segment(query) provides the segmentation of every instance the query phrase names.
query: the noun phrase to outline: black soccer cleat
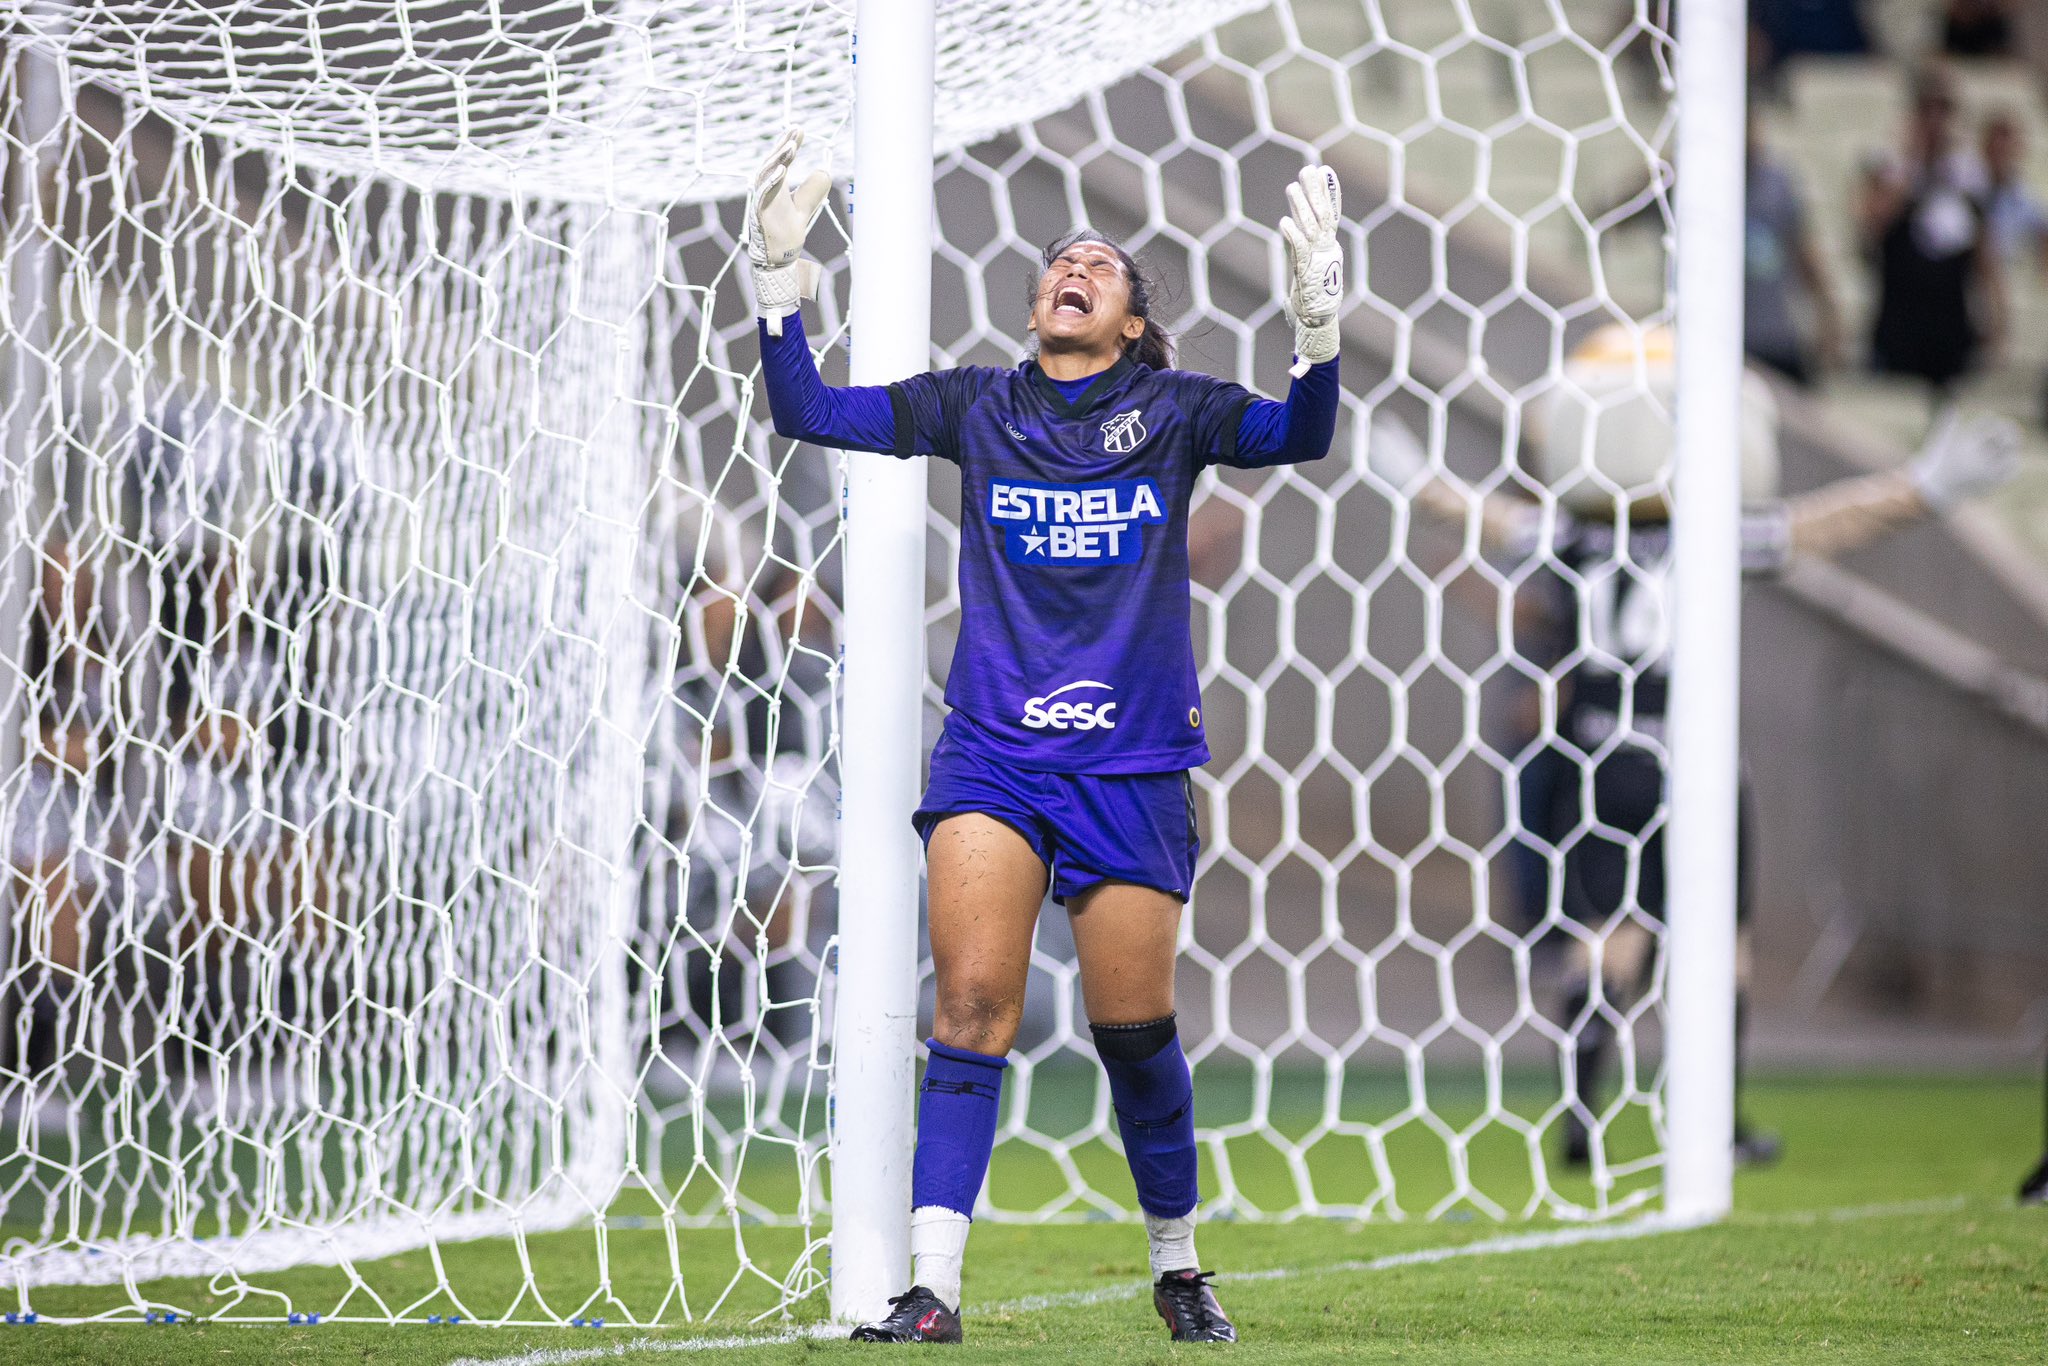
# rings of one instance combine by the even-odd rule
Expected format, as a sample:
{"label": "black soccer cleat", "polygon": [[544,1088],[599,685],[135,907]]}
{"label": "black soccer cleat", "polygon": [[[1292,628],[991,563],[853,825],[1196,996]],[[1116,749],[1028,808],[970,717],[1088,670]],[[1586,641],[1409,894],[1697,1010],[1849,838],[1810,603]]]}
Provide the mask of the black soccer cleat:
{"label": "black soccer cleat", "polygon": [[1737,1124],[1734,1141],[1734,1164],[1740,1168],[1763,1168],[1775,1164],[1782,1154],[1782,1140],[1775,1134],[1750,1128],[1745,1124]]}
{"label": "black soccer cleat", "polygon": [[945,1306],[932,1291],[922,1286],[913,1286],[906,1292],[889,1300],[892,1310],[886,1317],[877,1322],[860,1325],[850,1335],[851,1341],[898,1343],[924,1342],[957,1344],[963,1341],[963,1329],[959,1313]]}
{"label": "black soccer cleat", "polygon": [[2048,1154],[2044,1154],[2041,1162],[2023,1184],[2018,1195],[2020,1205],[2041,1205],[2048,1206]]}
{"label": "black soccer cleat", "polygon": [[1154,1305],[1169,1329],[1173,1340],[1179,1342],[1236,1342],[1237,1334],[1234,1325],[1221,1308],[1208,1282],[1214,1272],[1181,1270],[1164,1273],[1155,1284]]}
{"label": "black soccer cleat", "polygon": [[1564,1117],[1561,1162],[1567,1168],[1577,1170],[1591,1167],[1591,1147],[1589,1131],[1583,1122],[1574,1114],[1568,1112]]}

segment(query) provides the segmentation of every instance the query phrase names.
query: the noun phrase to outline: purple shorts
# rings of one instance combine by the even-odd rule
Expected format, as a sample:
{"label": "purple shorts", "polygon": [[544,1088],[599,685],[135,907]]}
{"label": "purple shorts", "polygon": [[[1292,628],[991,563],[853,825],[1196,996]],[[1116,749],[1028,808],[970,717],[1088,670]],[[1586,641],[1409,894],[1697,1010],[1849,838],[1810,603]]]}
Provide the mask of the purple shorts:
{"label": "purple shorts", "polygon": [[970,813],[984,814],[1016,829],[1050,870],[1052,896],[1058,903],[1102,881],[1119,881],[1155,888],[1185,901],[1190,897],[1199,846],[1192,782],[1187,770],[1138,774],[1062,774],[1020,769],[972,744],[971,723],[953,714],[932,751],[929,783],[912,823],[927,845],[933,830],[945,816]]}

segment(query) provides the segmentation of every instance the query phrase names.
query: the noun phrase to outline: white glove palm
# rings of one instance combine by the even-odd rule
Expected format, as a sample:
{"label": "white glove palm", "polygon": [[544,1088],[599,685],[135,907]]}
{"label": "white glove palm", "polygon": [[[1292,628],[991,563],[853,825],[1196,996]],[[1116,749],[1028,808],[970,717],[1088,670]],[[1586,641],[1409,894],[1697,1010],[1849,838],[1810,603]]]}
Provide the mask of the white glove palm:
{"label": "white glove palm", "polygon": [[771,335],[782,335],[782,319],[797,311],[802,299],[814,296],[821,271],[815,262],[801,257],[804,241],[830,190],[831,178],[823,170],[815,170],[791,187],[789,181],[794,159],[805,138],[801,128],[787,128],[753,178],[746,209],[746,245],[755,286],[757,315],[766,320]]}
{"label": "white glove palm", "polygon": [[2018,467],[2021,435],[2017,425],[2005,417],[1980,416],[1965,420],[1952,409],[1941,418],[1917,457],[1905,471],[1929,507],[1940,512],[1962,500],[2000,486],[2013,476]]}
{"label": "white glove palm", "polygon": [[1324,164],[1305,167],[1286,191],[1291,213],[1280,221],[1287,271],[1285,310],[1295,329],[1296,364],[1290,372],[1298,376],[1310,366],[1336,356],[1339,344],[1338,314],[1345,294],[1344,258],[1339,236],[1341,196],[1335,172]]}

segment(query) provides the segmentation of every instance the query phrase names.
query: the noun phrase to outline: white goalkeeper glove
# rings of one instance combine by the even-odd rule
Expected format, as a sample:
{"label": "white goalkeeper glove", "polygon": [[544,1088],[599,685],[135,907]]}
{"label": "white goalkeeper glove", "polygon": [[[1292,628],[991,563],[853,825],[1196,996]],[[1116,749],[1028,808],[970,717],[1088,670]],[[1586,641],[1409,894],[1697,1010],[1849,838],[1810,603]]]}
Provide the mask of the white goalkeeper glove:
{"label": "white goalkeeper glove", "polygon": [[1289,372],[1298,378],[1310,365],[1333,359],[1339,348],[1338,314],[1345,292],[1344,258],[1339,236],[1341,197],[1335,172],[1324,164],[1305,167],[1285,192],[1292,212],[1280,220],[1287,271],[1286,314],[1294,327],[1296,362]]}
{"label": "white goalkeeper glove", "polygon": [[2018,470],[2021,432],[2009,418],[1982,415],[1965,421],[1953,408],[1941,418],[1919,454],[1905,471],[1925,503],[1934,511],[1944,511],[1967,498],[1999,487]]}
{"label": "white goalkeeper glove", "polygon": [[815,170],[791,187],[789,183],[792,165],[805,136],[800,128],[790,127],[782,135],[753,178],[747,204],[745,237],[755,290],[757,315],[766,321],[770,335],[782,335],[782,319],[798,311],[802,299],[814,297],[820,276],[819,265],[801,255],[807,233],[822,209],[832,181],[824,170]]}

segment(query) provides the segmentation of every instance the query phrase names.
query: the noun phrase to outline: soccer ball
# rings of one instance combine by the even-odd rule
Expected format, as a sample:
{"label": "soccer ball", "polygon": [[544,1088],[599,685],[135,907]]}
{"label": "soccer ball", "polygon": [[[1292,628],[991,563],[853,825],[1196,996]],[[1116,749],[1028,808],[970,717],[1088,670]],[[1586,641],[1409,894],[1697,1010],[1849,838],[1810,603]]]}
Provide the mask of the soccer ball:
{"label": "soccer ball", "polygon": [[[1572,350],[1563,367],[1563,382],[1551,391],[1538,410],[1534,446],[1538,477],[1572,512],[1612,518],[1620,501],[1630,504],[1638,516],[1664,516],[1674,450],[1675,336],[1665,325],[1638,332],[1617,324],[1601,328]],[[1729,435],[1741,458],[1743,503],[1753,505],[1776,498],[1779,481],[1778,408],[1769,383],[1752,370],[1744,371],[1742,414]]]}

